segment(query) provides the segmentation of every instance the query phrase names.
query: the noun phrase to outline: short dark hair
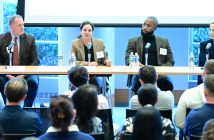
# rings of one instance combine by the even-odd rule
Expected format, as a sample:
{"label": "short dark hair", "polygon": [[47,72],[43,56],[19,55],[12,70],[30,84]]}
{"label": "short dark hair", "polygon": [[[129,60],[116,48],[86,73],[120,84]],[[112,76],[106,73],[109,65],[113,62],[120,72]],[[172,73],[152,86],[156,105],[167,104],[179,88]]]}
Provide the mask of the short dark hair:
{"label": "short dark hair", "polygon": [[207,61],[206,62],[204,66],[204,69],[207,75],[208,74],[214,74],[214,59],[211,59]]}
{"label": "short dark hair", "polygon": [[73,116],[74,118],[73,109],[74,109],[73,104],[70,99],[66,96],[60,96],[52,98],[51,99],[50,108],[50,112],[52,124],[55,128],[59,128],[63,131],[68,131],[68,128],[72,122]]}
{"label": "short dark hair", "polygon": [[27,94],[28,90],[28,86],[26,80],[21,78],[15,78],[10,80],[6,83],[5,88],[5,92],[6,98],[7,98],[9,102],[15,102],[17,103]]}
{"label": "short dark hair", "polygon": [[168,76],[160,76],[157,81],[157,85],[159,89],[160,87],[161,91],[169,91],[167,90],[173,91],[174,86],[173,85],[172,81],[171,80]]}
{"label": "short dark hair", "polygon": [[205,76],[204,85],[204,86],[209,92],[210,93],[213,95],[214,95],[214,74],[209,74]]}
{"label": "short dark hair", "polygon": [[139,77],[145,84],[148,83],[155,84],[157,80],[156,77],[157,79],[157,74],[155,68],[153,66],[147,65],[148,66],[143,66],[139,69],[138,73]]}
{"label": "short dark hair", "polygon": [[156,104],[157,100],[157,91],[156,87],[152,84],[145,84],[139,88],[138,93],[138,100],[141,105],[144,106],[148,104],[150,104],[154,106]]}
{"label": "short dark hair", "polygon": [[92,31],[94,31],[94,27],[95,28],[93,24],[89,21],[83,21],[85,22],[81,23],[80,28],[81,31],[83,27],[88,24],[92,27]]}
{"label": "short dark hair", "polygon": [[77,113],[76,114],[76,122],[80,131],[82,131],[86,133],[89,133],[93,131],[93,123],[92,118],[94,118],[95,117],[97,113],[98,103],[98,96],[97,98],[98,92],[95,86],[90,84],[86,84],[81,86],[75,91],[75,92],[71,99],[72,99],[75,108]]}
{"label": "short dark hair", "polygon": [[88,75],[88,70],[84,67],[79,66],[75,66],[71,68],[68,72],[68,77],[70,82],[76,87],[78,87],[82,85],[87,84],[89,76]]}
{"label": "short dark hair", "polygon": [[138,111],[134,119],[133,124],[133,129],[132,140],[138,140],[142,139],[151,140],[161,140],[162,138],[162,125],[161,116],[159,111],[153,107],[144,107]]}

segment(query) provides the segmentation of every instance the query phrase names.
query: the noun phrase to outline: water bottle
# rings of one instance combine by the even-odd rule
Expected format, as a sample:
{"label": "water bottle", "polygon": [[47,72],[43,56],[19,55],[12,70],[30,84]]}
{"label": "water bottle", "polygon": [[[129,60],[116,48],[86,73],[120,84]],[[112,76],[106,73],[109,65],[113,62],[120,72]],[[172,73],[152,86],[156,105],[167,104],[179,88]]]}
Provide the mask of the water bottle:
{"label": "water bottle", "polygon": [[130,68],[134,68],[135,62],[135,58],[133,57],[135,57],[132,51],[129,56],[129,64]]}
{"label": "water bottle", "polygon": [[139,57],[138,53],[135,53],[134,60],[135,58],[135,67],[139,67]]}
{"label": "water bottle", "polygon": [[70,58],[69,62],[72,67],[75,66],[76,66],[76,57],[74,53],[72,53],[70,57]]}
{"label": "water bottle", "polygon": [[58,55],[58,65],[59,67],[63,67],[63,56],[62,55]]}
{"label": "water bottle", "polygon": [[190,69],[194,69],[194,56],[192,51],[189,57],[189,67]]}

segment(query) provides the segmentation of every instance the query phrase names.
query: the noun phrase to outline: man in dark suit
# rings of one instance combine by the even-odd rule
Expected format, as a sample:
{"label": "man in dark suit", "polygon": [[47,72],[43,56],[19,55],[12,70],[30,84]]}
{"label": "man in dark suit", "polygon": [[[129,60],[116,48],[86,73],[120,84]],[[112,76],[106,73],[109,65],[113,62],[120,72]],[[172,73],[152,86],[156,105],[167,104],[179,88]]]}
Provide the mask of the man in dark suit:
{"label": "man in dark suit", "polygon": [[28,112],[24,110],[20,107],[20,105],[25,98],[28,91],[28,86],[26,81],[22,78],[13,78],[6,83],[5,88],[5,94],[7,99],[7,103],[0,113],[0,122],[1,126],[6,134],[8,133],[11,134],[18,134],[35,133],[39,136],[43,132],[41,131],[42,123],[39,117],[36,113],[32,112]]}
{"label": "man in dark suit", "polygon": [[[156,17],[151,16],[146,18],[146,19],[142,25],[141,32],[141,36],[133,38],[132,38],[128,41],[128,45],[126,51],[125,57],[125,61],[126,65],[129,65],[129,56],[131,52],[136,53],[138,53],[140,66],[144,65],[145,63],[145,59],[146,45],[149,44],[148,47],[148,65],[159,66],[172,66],[174,65],[174,61],[173,54],[170,47],[168,40],[164,38],[157,36],[154,35],[155,30],[157,29],[158,21]],[[132,87],[134,92],[137,93],[137,89],[138,89],[140,85],[138,76],[134,76],[132,79],[130,75],[128,78],[127,86],[131,86],[131,79],[132,81]]]}
{"label": "man in dark suit", "polygon": [[[199,58],[199,62],[198,66],[203,67],[204,67],[205,62],[210,59],[214,59],[214,42],[213,44],[214,38],[214,23],[213,21],[210,25],[210,39],[205,41],[201,42],[199,47],[200,49]],[[198,85],[202,83],[203,82],[200,75],[199,77],[198,75],[198,79],[197,83]]]}
{"label": "man in dark suit", "polygon": [[[31,36],[24,33],[24,22],[22,17],[18,15],[15,15],[10,18],[9,22],[10,28],[10,32],[5,33],[0,35],[0,65],[39,65],[38,55],[37,48],[35,44],[35,38]],[[39,81],[38,76],[34,75],[0,75],[0,91],[4,99],[5,104],[7,102],[6,101],[4,93],[4,86],[7,81],[16,77],[21,78],[23,78],[27,80],[29,90],[28,91],[27,97],[24,103],[24,106],[28,106],[28,107],[32,106],[34,100],[36,96],[38,88],[38,83]],[[9,58],[9,54],[11,51],[12,57],[13,58]]]}

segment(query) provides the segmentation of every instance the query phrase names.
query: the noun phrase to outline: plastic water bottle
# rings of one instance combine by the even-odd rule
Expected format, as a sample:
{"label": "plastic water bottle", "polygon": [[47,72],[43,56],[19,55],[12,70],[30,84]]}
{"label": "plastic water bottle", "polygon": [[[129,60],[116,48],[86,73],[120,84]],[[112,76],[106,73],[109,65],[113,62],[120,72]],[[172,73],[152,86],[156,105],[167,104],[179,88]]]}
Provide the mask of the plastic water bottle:
{"label": "plastic water bottle", "polygon": [[63,56],[62,55],[58,55],[58,65],[59,67],[63,67]]}
{"label": "plastic water bottle", "polygon": [[75,66],[76,66],[76,57],[74,53],[72,53],[70,57],[70,58],[69,62],[72,67]]}
{"label": "plastic water bottle", "polygon": [[134,60],[135,58],[135,67],[139,67],[139,57],[138,53],[135,53]]}
{"label": "plastic water bottle", "polygon": [[194,69],[195,65],[194,67],[194,56],[192,51],[189,57],[189,67],[190,69]]}
{"label": "plastic water bottle", "polygon": [[129,56],[129,64],[130,68],[134,68],[135,62],[135,57],[132,51]]}

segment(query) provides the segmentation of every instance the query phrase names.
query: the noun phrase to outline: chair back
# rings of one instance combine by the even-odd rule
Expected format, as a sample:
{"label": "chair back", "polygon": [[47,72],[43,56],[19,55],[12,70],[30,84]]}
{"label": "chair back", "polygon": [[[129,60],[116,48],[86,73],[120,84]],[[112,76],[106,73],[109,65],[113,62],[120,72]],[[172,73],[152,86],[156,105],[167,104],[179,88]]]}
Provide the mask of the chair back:
{"label": "chair back", "polygon": [[105,136],[104,133],[99,133],[95,134],[89,134],[96,140],[105,140]]}
{"label": "chair back", "polygon": [[172,109],[168,110],[159,110],[162,117],[169,119],[172,121]]}
{"label": "chair back", "polygon": [[20,134],[16,133],[18,134],[11,134],[13,133],[7,134],[3,134],[4,140],[20,140],[26,137],[30,137],[35,136],[38,134],[35,132],[33,133],[24,133],[26,134],[22,133],[24,134],[18,133]]}
{"label": "chair back", "polygon": [[138,110],[130,109],[126,109],[126,118],[133,117],[135,116]]}
{"label": "chair back", "polygon": [[105,140],[113,140],[114,138],[113,125],[112,114],[112,110],[110,109],[101,109],[100,111],[99,109],[96,116],[101,119],[102,123],[102,128],[105,136]]}
{"label": "chair back", "polygon": [[121,132],[119,140],[131,140],[132,138],[132,134],[128,133],[124,133],[126,132],[122,133]]}
{"label": "chair back", "polygon": [[45,107],[23,107],[24,110],[31,112],[35,112],[40,117],[42,124],[42,129],[41,127],[42,133],[45,133],[50,126],[51,126],[51,122],[49,116],[49,108]]}

